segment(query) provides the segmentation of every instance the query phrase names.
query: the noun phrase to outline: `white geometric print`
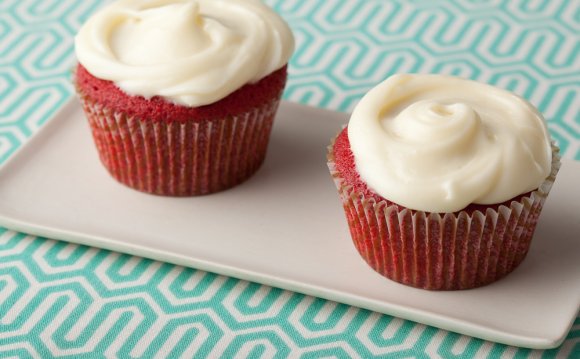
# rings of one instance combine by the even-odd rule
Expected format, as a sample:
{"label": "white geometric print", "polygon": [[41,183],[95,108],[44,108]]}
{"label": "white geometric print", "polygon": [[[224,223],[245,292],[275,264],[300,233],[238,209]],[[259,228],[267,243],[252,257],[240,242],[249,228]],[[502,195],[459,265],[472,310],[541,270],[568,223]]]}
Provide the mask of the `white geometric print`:
{"label": "white geometric print", "polygon": [[[561,347],[553,350],[537,351],[495,344],[357,308],[201,271],[102,250],[27,235],[0,228],[0,358],[98,357],[303,358],[321,357],[366,358],[380,357],[465,358],[485,357],[516,358],[580,358],[580,316]],[[580,159],[580,0],[531,1],[419,0],[265,0],[288,21],[295,34],[297,46],[289,67],[289,79],[284,99],[334,110],[350,111],[369,89],[393,73],[441,73],[475,79],[509,89],[532,101],[546,117],[551,134],[561,147],[565,157]],[[73,93],[70,79],[74,64],[73,37],[79,27],[105,0],[0,0],[0,164],[36,132]]]}
{"label": "white geometric print", "polygon": [[[244,281],[239,281],[230,294],[223,299],[222,303],[229,313],[240,322],[250,322],[258,320],[262,320],[276,317],[290,298],[292,294],[286,291],[281,291],[265,286],[259,286],[258,290],[251,296],[247,302],[241,301],[240,294],[252,284]],[[273,299],[268,298],[267,295],[275,290],[281,293],[277,298]],[[266,308],[259,308],[259,304],[267,304]],[[241,308],[246,309],[242,312]]]}
{"label": "white geometric print", "polygon": [[[219,276],[215,276],[209,273],[201,271],[194,271],[193,274],[184,272],[186,268],[174,266],[164,277],[157,287],[161,294],[170,301],[174,305],[182,305],[207,302],[211,300],[222,287],[227,277]],[[176,284],[176,280],[180,275],[184,275],[187,279],[184,283],[180,285],[179,289],[188,294],[183,296],[178,297],[170,287]],[[211,279],[211,284],[206,288],[201,287],[202,283]]]}
{"label": "white geometric print", "polygon": [[[309,339],[318,338],[343,333],[351,322],[354,317],[359,310],[354,307],[348,307],[346,311],[341,314],[336,311],[337,306],[345,306],[329,301],[324,302],[320,308],[314,312],[314,317],[311,310],[315,301],[321,301],[312,297],[305,297],[294,309],[288,319],[291,324],[300,331],[302,336]],[[322,324],[333,324],[327,326]]]}

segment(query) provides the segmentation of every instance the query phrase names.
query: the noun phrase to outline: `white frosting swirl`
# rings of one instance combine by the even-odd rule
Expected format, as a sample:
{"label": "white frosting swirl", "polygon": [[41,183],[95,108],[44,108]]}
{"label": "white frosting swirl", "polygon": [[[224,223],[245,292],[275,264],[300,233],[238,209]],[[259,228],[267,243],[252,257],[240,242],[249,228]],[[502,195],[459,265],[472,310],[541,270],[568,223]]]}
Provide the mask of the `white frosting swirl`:
{"label": "white frosting swirl", "polygon": [[80,63],[95,77],[112,81],[128,94],[147,97],[161,96],[175,103],[190,106],[199,106],[213,103],[225,97],[247,83],[254,83],[286,65],[294,49],[294,40],[290,29],[284,20],[259,0],[120,0],[102,9],[85,23],[75,38],[76,55]]}
{"label": "white frosting swirl", "polygon": [[549,133],[542,115],[529,103],[520,97],[507,91],[478,82],[440,75],[395,75],[368,92],[354,110],[348,126],[348,134],[358,173],[371,189],[383,197],[411,209],[440,213],[459,211],[472,203],[481,204],[500,203],[537,188],[549,176],[552,156]]}

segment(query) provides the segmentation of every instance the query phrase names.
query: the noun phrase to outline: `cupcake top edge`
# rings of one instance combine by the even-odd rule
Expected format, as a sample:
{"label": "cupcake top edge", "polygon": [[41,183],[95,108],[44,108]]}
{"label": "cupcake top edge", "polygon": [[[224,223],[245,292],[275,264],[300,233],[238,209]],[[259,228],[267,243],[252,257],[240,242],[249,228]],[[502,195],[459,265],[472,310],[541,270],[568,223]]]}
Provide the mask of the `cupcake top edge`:
{"label": "cupcake top edge", "polygon": [[466,79],[441,75],[401,74],[392,76],[368,92],[354,109],[348,125],[348,134],[357,172],[368,187],[384,198],[414,210],[443,213],[459,211],[471,204],[498,204],[538,188],[550,174],[552,163],[551,139],[544,118],[533,105],[513,93],[493,86]]}
{"label": "cupcake top edge", "polygon": [[85,22],[75,38],[75,49],[78,61],[95,77],[111,81],[127,94],[147,98],[159,96],[175,104],[194,107],[215,103],[247,84],[255,83],[287,64],[294,50],[294,38],[288,25],[280,16],[259,0],[118,0],[100,10]]}

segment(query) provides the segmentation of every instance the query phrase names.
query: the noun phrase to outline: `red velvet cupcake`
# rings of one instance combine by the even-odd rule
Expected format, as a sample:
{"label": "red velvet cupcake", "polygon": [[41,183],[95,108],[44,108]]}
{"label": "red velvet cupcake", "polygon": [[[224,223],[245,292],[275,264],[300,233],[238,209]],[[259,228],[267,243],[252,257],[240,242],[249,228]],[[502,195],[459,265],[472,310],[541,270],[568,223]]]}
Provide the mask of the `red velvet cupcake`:
{"label": "red velvet cupcake", "polygon": [[[354,154],[349,135],[349,128],[345,128],[333,141],[328,152],[328,165],[340,195],[354,244],[364,260],[377,272],[390,279],[406,285],[429,290],[453,290],[474,288],[489,284],[507,275],[523,261],[529,249],[535,228],[544,202],[554,181],[560,165],[557,148],[548,142],[549,153],[542,152],[543,173],[539,185],[529,190],[524,190],[498,203],[479,203],[470,198],[455,211],[430,210],[426,208],[452,208],[453,188],[461,185],[448,180],[444,187],[448,192],[441,202],[437,196],[425,201],[425,208],[418,208],[423,196],[431,198],[418,184],[424,184],[433,193],[440,189],[430,183],[429,174],[423,174],[415,181],[404,176],[421,170],[406,167],[405,159],[412,161],[416,152],[428,157],[425,167],[438,160],[432,152],[443,151],[443,161],[456,161],[448,147],[441,151],[441,142],[446,145],[444,137],[434,138],[430,143],[423,138],[412,146],[408,146],[406,135],[416,136],[423,128],[414,128],[409,132],[392,124],[398,121],[414,121],[425,114],[413,112],[412,116],[405,115],[405,107],[413,102],[413,96],[427,86],[427,97],[431,97],[438,87],[457,86],[459,92],[468,92],[480,85],[469,81],[439,76],[402,75],[391,78],[369,93],[356,108],[349,125],[359,125],[353,132],[370,148],[391,152],[387,158],[397,163],[397,156],[403,156],[402,167],[395,165],[380,174],[378,180],[393,173],[404,173],[403,178],[411,183],[397,187],[397,180],[386,180],[393,187],[392,196],[404,201],[410,198],[411,207],[400,204],[375,190],[366,177],[358,171],[365,165],[364,150]],[[452,107],[461,102],[463,94],[450,98],[435,96],[437,104],[428,104],[442,117],[427,125],[447,126],[445,116],[457,116],[450,120],[457,124],[461,119]],[[494,128],[475,116],[487,133],[482,138],[492,139],[490,144],[499,148],[504,134],[490,134]],[[383,131],[395,135],[381,148],[383,138],[372,144],[373,139],[361,138],[360,133],[368,135]],[[382,123],[370,131],[361,125],[358,116],[370,116],[381,118]],[[544,151],[545,139],[524,133],[531,136],[523,142],[543,142],[537,147]],[[373,166],[383,166],[376,157],[369,161],[372,176]],[[490,177],[501,188],[503,177],[495,175]],[[391,100],[396,103],[394,116],[388,115]],[[444,170],[435,176],[435,183],[448,173]],[[484,198],[494,191],[493,185],[479,197]],[[421,154],[422,146],[439,146]],[[458,154],[463,160],[465,152],[479,154],[468,148]],[[539,133],[548,133],[541,122],[537,127]],[[479,188],[466,188],[465,193],[479,192]],[[491,88],[501,96],[506,96],[505,91]],[[467,98],[466,103],[478,111],[478,104],[472,105]],[[451,134],[467,132],[456,128]],[[404,150],[399,151],[395,148],[403,143]],[[513,97],[520,107],[523,100]],[[465,167],[469,166],[472,160],[466,159]],[[415,189],[421,194],[406,193]],[[493,91],[487,85],[482,91]],[[502,155],[497,160],[508,162]],[[463,90],[461,82],[469,82]],[[476,171],[469,178],[481,175]],[[474,136],[471,142],[480,143]],[[521,185],[517,180],[509,184]],[[457,144],[464,140],[459,135]],[[524,155],[534,150],[523,150]],[[427,122],[422,118],[420,127]],[[443,112],[439,105],[446,106]],[[459,166],[453,163],[452,170]],[[523,176],[534,176],[531,172]]]}
{"label": "red velvet cupcake", "polygon": [[[136,190],[159,195],[188,196],[207,194],[225,190],[246,180],[258,170],[265,158],[273,122],[287,79],[287,62],[293,48],[293,40],[289,28],[278,16],[260,2],[239,0],[177,1],[156,2],[152,1],[121,0],[103,9],[84,25],[76,39],[76,46],[79,62],[75,74],[74,83],[88,120],[101,162],[116,180]],[[265,27],[271,32],[257,36]]]}
{"label": "red velvet cupcake", "polygon": [[257,83],[246,85],[227,97],[213,104],[199,107],[178,106],[159,97],[148,99],[138,96],[129,96],[111,82],[94,77],[79,63],[75,77],[75,85],[91,128],[92,133],[101,161],[112,176],[121,183],[137,190],[158,195],[187,196],[207,194],[227,189],[241,183],[255,173],[264,161],[274,119],[286,80],[286,68],[280,69]]}

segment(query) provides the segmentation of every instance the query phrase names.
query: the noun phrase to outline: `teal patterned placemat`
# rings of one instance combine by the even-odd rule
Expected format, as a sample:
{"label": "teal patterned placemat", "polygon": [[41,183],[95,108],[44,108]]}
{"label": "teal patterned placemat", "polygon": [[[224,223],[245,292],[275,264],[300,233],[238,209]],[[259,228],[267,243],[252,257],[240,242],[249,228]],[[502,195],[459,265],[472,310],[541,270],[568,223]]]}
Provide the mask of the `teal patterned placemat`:
{"label": "teal patterned placemat", "polygon": [[[461,358],[484,357],[519,358],[580,358],[580,316],[576,321],[563,345],[555,350],[538,351],[495,344],[357,308],[218,275],[103,250],[34,237],[0,228],[0,357],[38,358],[57,357],[249,357],[253,358],[310,357],[422,357]],[[291,62],[287,100],[348,112],[369,88],[395,72],[426,72],[452,74],[476,79],[515,91],[533,102],[546,116],[552,134],[568,158],[580,159],[580,1],[535,0],[531,1],[466,0],[458,1],[308,0],[268,0],[270,4],[290,22],[297,39],[297,51]],[[73,36],[80,25],[103,2],[96,0],[0,0],[0,163],[7,159],[28,138],[71,96],[70,73],[74,63]]]}

